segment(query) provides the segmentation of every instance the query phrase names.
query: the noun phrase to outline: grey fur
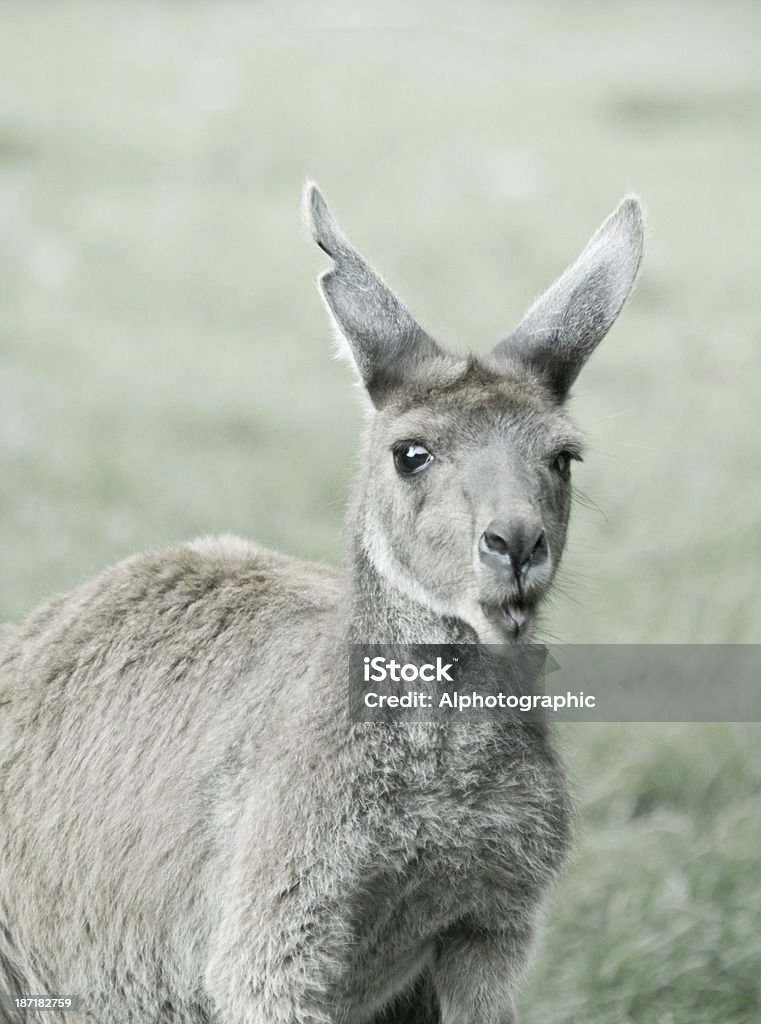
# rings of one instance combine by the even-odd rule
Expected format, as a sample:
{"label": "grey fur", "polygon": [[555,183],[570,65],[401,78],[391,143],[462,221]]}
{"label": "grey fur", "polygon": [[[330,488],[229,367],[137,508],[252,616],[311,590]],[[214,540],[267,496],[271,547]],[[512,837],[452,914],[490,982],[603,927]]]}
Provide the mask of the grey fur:
{"label": "grey fur", "polygon": [[[544,894],[562,861],[568,840],[569,802],[561,766],[543,725],[493,722],[471,727],[352,725],[347,718],[345,654],[349,641],[500,643],[528,638],[563,551],[571,487],[555,458],[560,451],[578,455],[580,440],[560,407],[545,341],[541,367],[526,353],[524,329],[484,361],[451,357],[429,338],[339,232],[316,187],[306,194],[315,236],[336,264],[321,286],[377,408],[368,410],[362,461],[347,518],[348,546],[344,573],[269,552],[233,537],[204,540],[129,559],[0,633],[0,992],[81,994],[80,1024],[508,1024]],[[582,297],[584,274],[549,294],[559,323],[573,325],[561,343],[562,380],[611,320],[623,292],[609,282],[633,274],[635,235],[604,230],[595,245],[607,270],[603,313],[598,314],[600,275],[593,269],[591,299]],[[479,537],[493,519],[545,533],[549,557],[519,580],[506,560],[478,558]],[[406,480],[394,469],[393,444],[422,438],[436,458],[424,472]],[[580,319],[588,307],[591,335]]]}
{"label": "grey fur", "polygon": [[334,268],[319,277],[319,286],[336,327],[347,343],[361,379],[374,403],[380,407],[390,392],[411,378],[419,366],[437,360],[448,361],[448,357],[417,323],[402,303],[345,238],[316,185],[308,183],[305,190],[304,209],[315,241],[333,260]]}

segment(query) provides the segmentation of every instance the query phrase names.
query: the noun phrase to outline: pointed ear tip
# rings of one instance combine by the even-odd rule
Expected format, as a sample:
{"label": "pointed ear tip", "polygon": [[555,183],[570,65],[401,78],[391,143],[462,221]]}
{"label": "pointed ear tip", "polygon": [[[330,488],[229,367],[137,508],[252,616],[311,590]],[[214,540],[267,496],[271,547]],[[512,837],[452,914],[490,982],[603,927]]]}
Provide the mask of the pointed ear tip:
{"label": "pointed ear tip", "polygon": [[326,200],[315,182],[308,179],[304,186],[302,210],[305,223],[314,241],[325,253],[335,259],[341,244],[341,233],[328,207]]}
{"label": "pointed ear tip", "polygon": [[623,243],[631,253],[637,268],[641,259],[644,245],[646,226],[642,203],[639,197],[633,193],[629,193],[621,201],[600,230],[598,238],[617,239],[619,245]]}
{"label": "pointed ear tip", "polygon": [[316,181],[310,178],[307,178],[304,183],[303,190],[303,194],[305,201],[312,202],[317,197],[321,197],[320,189]]}
{"label": "pointed ear tip", "polygon": [[634,193],[629,193],[623,198],[615,212],[615,216],[626,222],[629,227],[642,234],[644,230],[645,215],[642,201],[638,195]]}
{"label": "pointed ear tip", "polygon": [[304,184],[302,192],[302,209],[305,220],[314,233],[316,223],[316,218],[321,207],[325,205],[322,195],[315,181],[311,179],[307,179]]}

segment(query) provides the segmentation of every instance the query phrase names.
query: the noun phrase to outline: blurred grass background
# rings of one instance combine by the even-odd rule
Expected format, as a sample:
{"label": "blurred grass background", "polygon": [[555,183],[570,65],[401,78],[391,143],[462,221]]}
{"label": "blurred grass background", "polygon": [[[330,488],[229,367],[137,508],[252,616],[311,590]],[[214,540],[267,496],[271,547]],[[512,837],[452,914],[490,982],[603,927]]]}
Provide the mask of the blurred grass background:
{"label": "blurred grass background", "polygon": [[[202,533],[235,531],[300,556],[338,560],[343,505],[355,457],[359,412],[347,370],[330,359],[330,335],[312,281],[326,261],[306,239],[297,208],[303,178],[317,178],[353,240],[395,285],[425,326],[457,349],[487,349],[565,265],[627,189],[643,195],[651,221],[643,275],[635,298],[578,383],[572,409],[590,439],[590,456],[574,476],[581,490],[560,590],[547,628],[562,642],[761,643],[758,591],[761,563],[761,330],[759,298],[761,235],[761,7],[750,0],[608,4],[599,2],[344,3],[52,2],[0,3],[0,618],[15,618],[52,591],[69,588],[124,554]],[[576,859],[560,883],[522,1010],[525,1023],[748,1024],[761,1018],[761,726],[682,725],[567,726],[565,739],[583,807]]]}

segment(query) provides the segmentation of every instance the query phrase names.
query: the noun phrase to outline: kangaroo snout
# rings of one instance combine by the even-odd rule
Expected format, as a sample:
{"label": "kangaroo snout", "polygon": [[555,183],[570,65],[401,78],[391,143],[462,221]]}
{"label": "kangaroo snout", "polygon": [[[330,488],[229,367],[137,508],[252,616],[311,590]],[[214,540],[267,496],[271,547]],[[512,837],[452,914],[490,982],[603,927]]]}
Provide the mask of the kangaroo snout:
{"label": "kangaroo snout", "polygon": [[519,519],[498,519],[492,520],[481,535],[478,546],[481,561],[490,568],[513,575],[520,586],[532,568],[541,566],[549,560],[549,546],[541,524],[538,520]]}

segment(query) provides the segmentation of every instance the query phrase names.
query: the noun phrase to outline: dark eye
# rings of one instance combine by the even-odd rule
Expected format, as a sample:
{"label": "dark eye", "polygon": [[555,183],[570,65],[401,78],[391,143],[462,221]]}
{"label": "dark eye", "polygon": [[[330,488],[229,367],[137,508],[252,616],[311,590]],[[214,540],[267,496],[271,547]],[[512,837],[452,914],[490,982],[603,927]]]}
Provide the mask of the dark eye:
{"label": "dark eye", "polygon": [[399,473],[404,476],[410,476],[421,472],[433,461],[434,457],[424,445],[416,441],[405,441],[395,445],[393,451],[395,464]]}
{"label": "dark eye", "polygon": [[571,461],[575,459],[579,461],[579,456],[567,451],[562,451],[555,456],[553,463],[553,469],[564,479],[570,478],[570,471]]}

